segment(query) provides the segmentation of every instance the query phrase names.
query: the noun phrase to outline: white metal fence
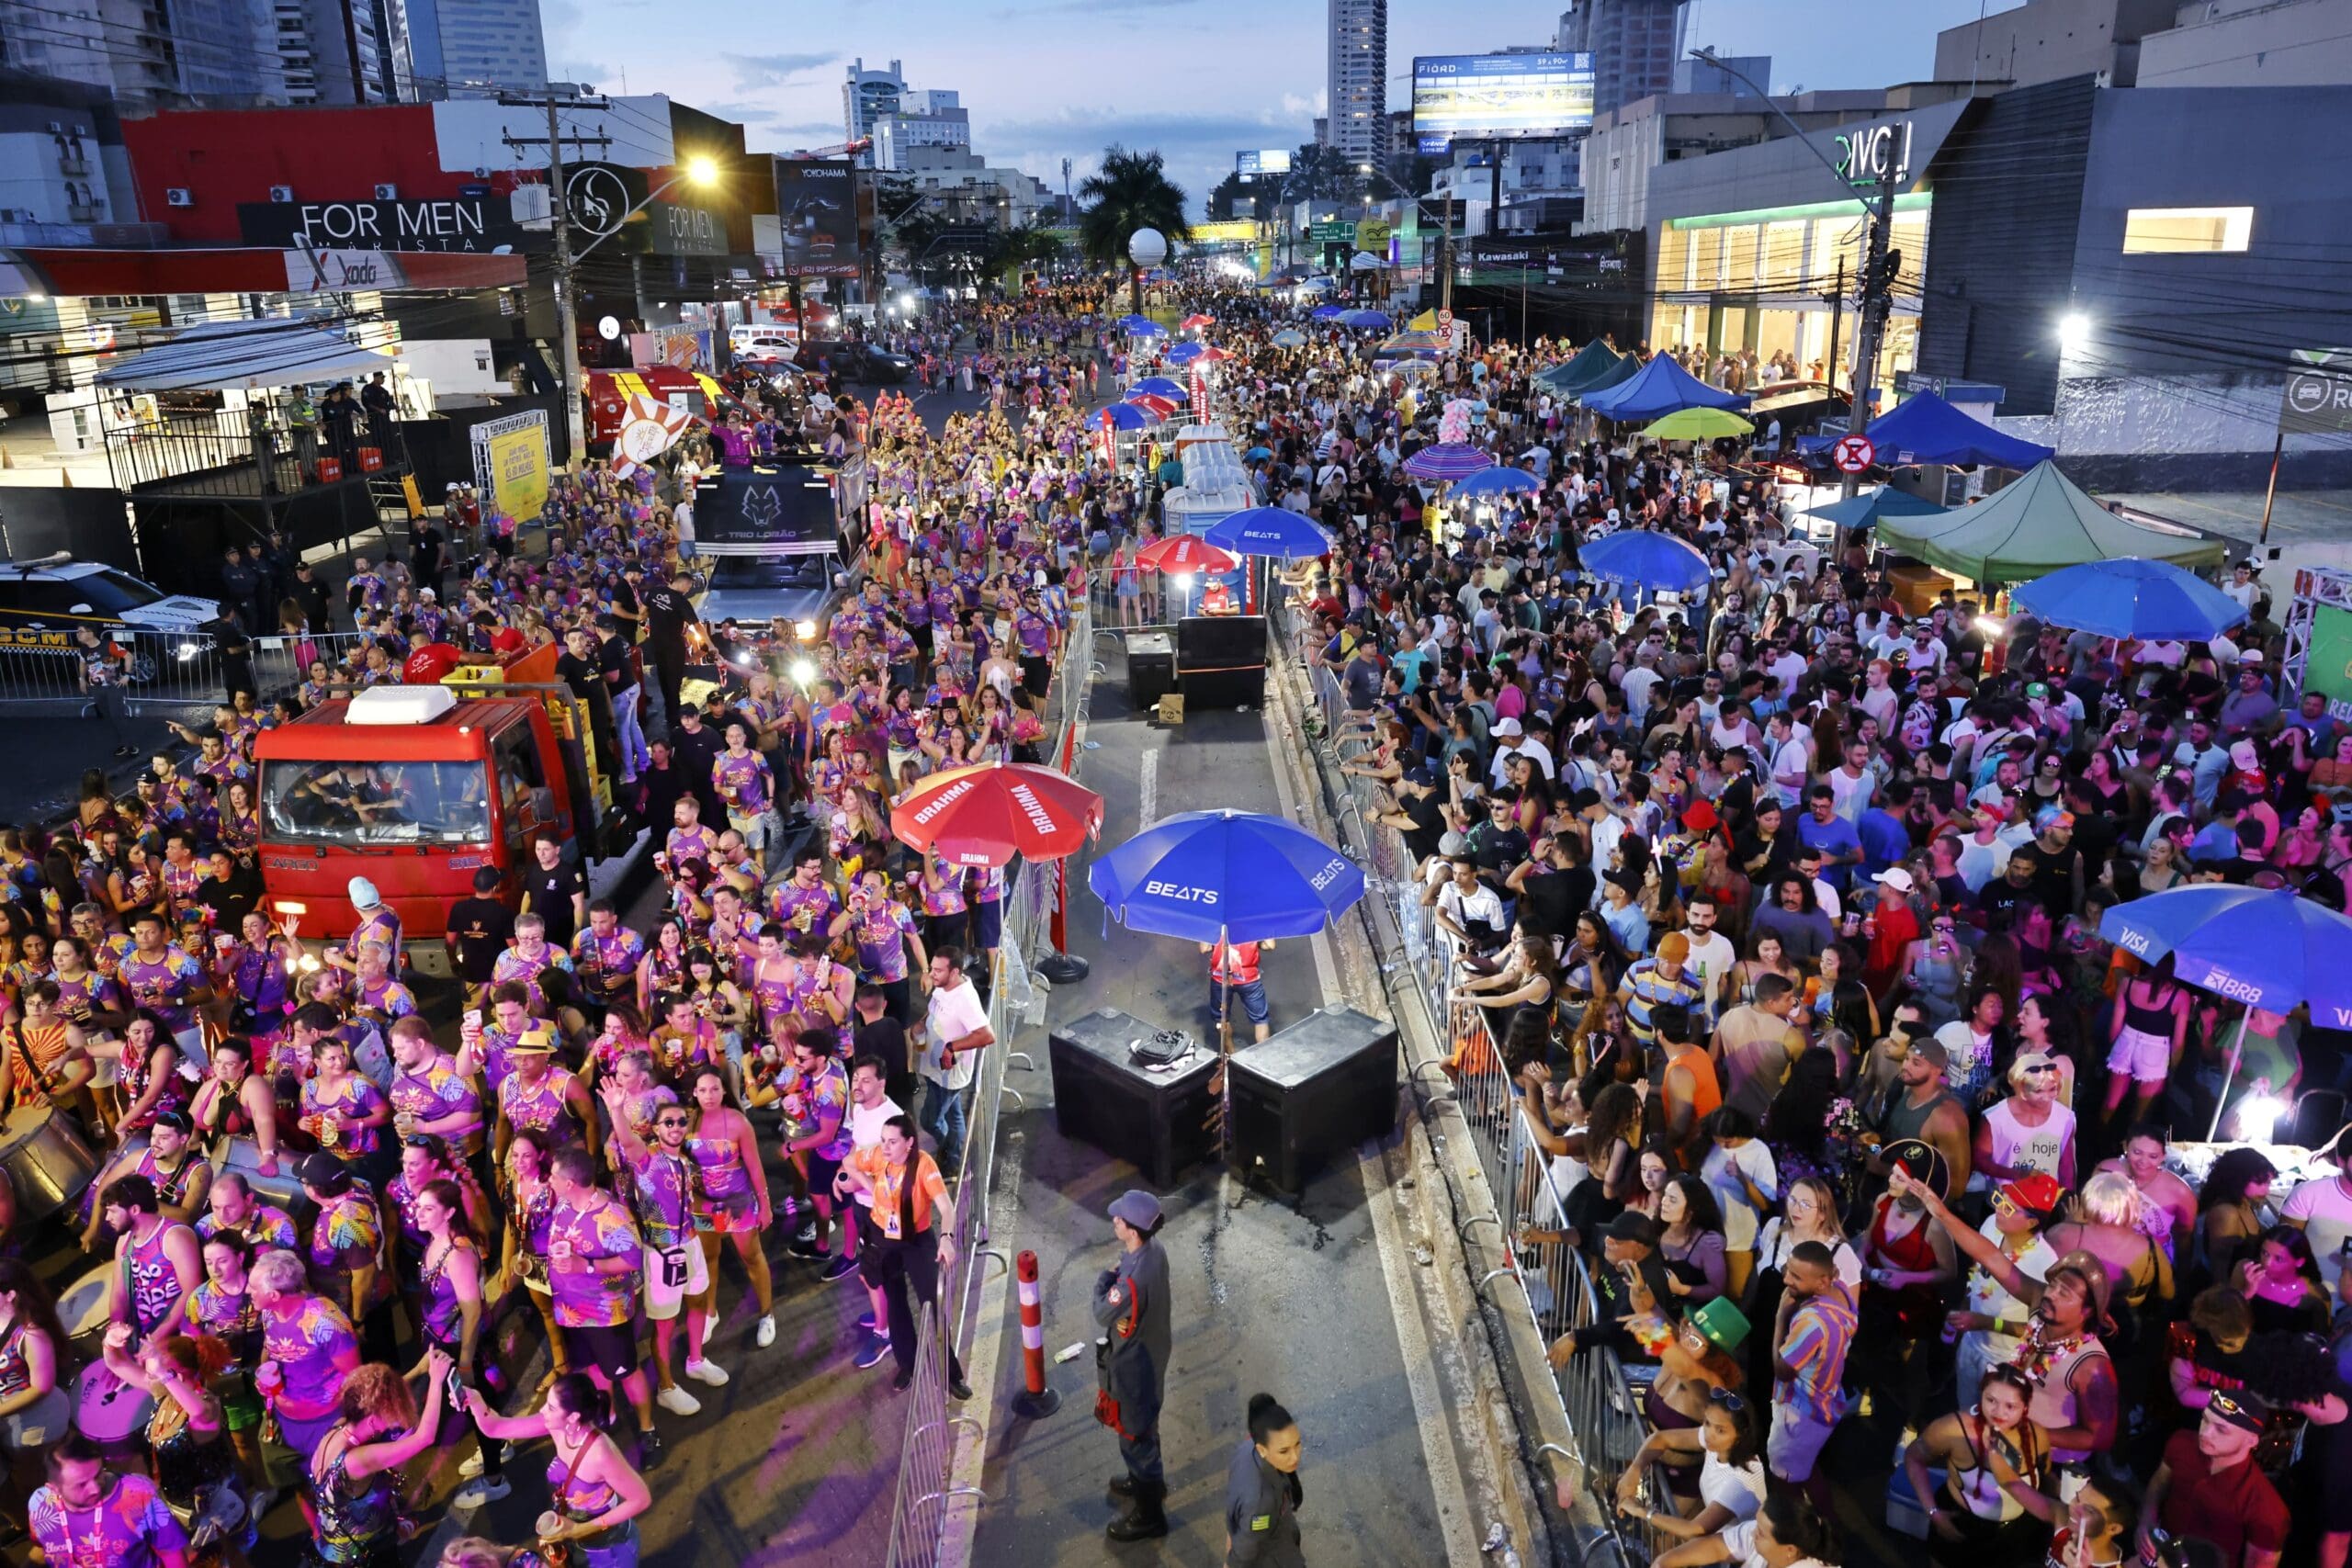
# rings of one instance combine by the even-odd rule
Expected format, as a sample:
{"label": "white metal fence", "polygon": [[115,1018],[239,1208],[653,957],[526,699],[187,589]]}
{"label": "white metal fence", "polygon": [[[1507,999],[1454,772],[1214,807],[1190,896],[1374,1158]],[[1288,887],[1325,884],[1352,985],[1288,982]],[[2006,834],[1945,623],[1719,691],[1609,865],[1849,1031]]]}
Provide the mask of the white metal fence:
{"label": "white metal fence", "polygon": [[[211,632],[123,629],[102,634],[116,697],[127,712],[198,707],[225,702],[233,684],[250,688],[263,708],[308,680],[312,662],[325,661],[331,682],[351,680],[369,637],[356,632],[251,638],[243,654],[228,653]],[[17,715],[62,714],[90,708],[98,699],[85,677],[84,652],[70,637],[50,639],[42,634],[23,631],[0,643],[0,711]]]}
{"label": "white metal fence", "polygon": [[[1342,834],[1363,869],[1372,897],[1380,900],[1396,945],[1378,955],[1393,1008],[1419,1008],[1433,1037],[1446,1041],[1450,1059],[1445,1088],[1467,1121],[1498,1224],[1510,1244],[1509,1271],[1517,1284],[1485,1292],[1503,1310],[1527,1313],[1547,1345],[1599,1322],[1599,1300],[1588,1255],[1555,1237],[1567,1226],[1567,1199],[1528,1125],[1522,1102],[1481,1006],[1451,998],[1460,974],[1454,955],[1422,908],[1412,856],[1397,832],[1374,819],[1385,807],[1375,781],[1327,769]],[[1640,1382],[1607,1345],[1595,1345],[1566,1359],[1551,1382],[1578,1448],[1586,1488],[1600,1503],[1606,1533],[1594,1549],[1614,1553],[1621,1562],[1640,1563],[1675,1542],[1617,1513],[1611,1497],[1649,1430],[1642,1411]],[[1346,705],[1334,671],[1311,660],[1310,635],[1289,605],[1277,604],[1276,626],[1311,676],[1316,705],[1306,720],[1310,741],[1336,765],[1370,750],[1370,737],[1346,730]],[[1653,1472],[1640,1482],[1647,1507],[1670,1510],[1661,1477]]]}
{"label": "white metal fence", "polygon": [[[988,1021],[998,1043],[980,1054],[979,1070],[971,1087],[964,1163],[951,1185],[956,1208],[956,1264],[942,1271],[937,1306],[919,1315],[921,1341],[902,1445],[887,1562],[888,1568],[937,1568],[956,1497],[985,1495],[953,1482],[956,1427],[963,1425],[986,1437],[978,1420],[951,1409],[948,1399],[949,1347],[967,1355],[978,1326],[977,1307],[984,1263],[1010,1269],[1010,1258],[989,1244],[989,1211],[996,1171],[999,1114],[1004,1099],[1021,1100],[1003,1081],[1009,1066],[1035,1066],[1014,1044],[1045,1018],[1045,996],[1030,965],[1048,947],[1058,884],[1055,864],[1021,863],[1006,891],[1000,948],[992,973]],[[1074,616],[1052,687],[1045,731],[1074,777],[1078,770],[1073,734],[1085,714],[1092,635],[1087,615]]]}

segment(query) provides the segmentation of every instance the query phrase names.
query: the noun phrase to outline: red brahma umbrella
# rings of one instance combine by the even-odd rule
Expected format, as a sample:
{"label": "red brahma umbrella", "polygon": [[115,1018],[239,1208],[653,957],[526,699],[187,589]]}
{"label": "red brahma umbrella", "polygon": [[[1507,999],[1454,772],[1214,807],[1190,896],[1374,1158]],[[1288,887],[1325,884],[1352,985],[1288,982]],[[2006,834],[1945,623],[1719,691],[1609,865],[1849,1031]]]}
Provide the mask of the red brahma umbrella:
{"label": "red brahma umbrella", "polygon": [[1222,572],[1233,570],[1238,563],[1238,558],[1189,533],[1166,536],[1137,552],[1137,564],[1169,574]]}
{"label": "red brahma umbrella", "polygon": [[955,865],[1002,866],[1015,856],[1033,861],[1056,860],[1072,853],[1099,830],[1103,819],[1103,799],[1055,769],[999,761],[943,771],[925,777],[892,805],[891,828],[901,841]]}

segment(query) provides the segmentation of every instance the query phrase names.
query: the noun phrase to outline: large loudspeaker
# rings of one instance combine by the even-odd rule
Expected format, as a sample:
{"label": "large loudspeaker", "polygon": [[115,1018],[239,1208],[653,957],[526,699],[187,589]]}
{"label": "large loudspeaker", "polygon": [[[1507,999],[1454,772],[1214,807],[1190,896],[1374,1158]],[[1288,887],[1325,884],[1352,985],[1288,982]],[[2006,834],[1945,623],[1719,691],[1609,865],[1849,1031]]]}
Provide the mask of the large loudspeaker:
{"label": "large loudspeaker", "polygon": [[1131,707],[1138,713],[1157,705],[1161,696],[1175,689],[1175,663],[1172,640],[1167,633],[1128,633],[1125,637]]}
{"label": "large loudspeaker", "polygon": [[1198,706],[1227,706],[1262,704],[1268,646],[1266,622],[1262,616],[1193,616],[1182,619],[1178,625],[1176,656],[1177,682],[1189,705]]}
{"label": "large loudspeaker", "polygon": [[1081,1140],[1137,1166],[1149,1184],[1164,1190],[1174,1186],[1187,1168],[1210,1157],[1215,1145],[1207,1125],[1214,1103],[1207,1086],[1216,1065],[1215,1050],[1204,1046],[1170,1071],[1149,1071],[1132,1061],[1131,1043],[1152,1034],[1153,1027],[1124,1012],[1106,1008],[1064,1023],[1049,1035],[1049,1058],[1057,1128],[1064,1136]]}
{"label": "large loudspeaker", "polygon": [[1296,1194],[1314,1172],[1367,1139],[1385,1137],[1394,1131],[1398,1107],[1397,1035],[1394,1027],[1349,1008],[1318,1010],[1259,1043],[1236,1052],[1228,1081],[1233,1158],[1245,1177],[1262,1176],[1281,1191]]}

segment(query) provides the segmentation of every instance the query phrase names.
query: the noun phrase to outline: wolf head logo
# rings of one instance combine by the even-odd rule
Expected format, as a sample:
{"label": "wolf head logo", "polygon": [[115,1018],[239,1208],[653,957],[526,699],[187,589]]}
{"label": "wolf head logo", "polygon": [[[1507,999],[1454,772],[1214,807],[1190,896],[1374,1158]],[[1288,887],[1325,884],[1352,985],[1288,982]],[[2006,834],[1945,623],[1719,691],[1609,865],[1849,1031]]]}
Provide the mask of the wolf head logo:
{"label": "wolf head logo", "polygon": [[747,489],[742,496],[741,510],[745,522],[763,530],[773,529],[781,523],[784,512],[784,502],[775,485],[763,484]]}

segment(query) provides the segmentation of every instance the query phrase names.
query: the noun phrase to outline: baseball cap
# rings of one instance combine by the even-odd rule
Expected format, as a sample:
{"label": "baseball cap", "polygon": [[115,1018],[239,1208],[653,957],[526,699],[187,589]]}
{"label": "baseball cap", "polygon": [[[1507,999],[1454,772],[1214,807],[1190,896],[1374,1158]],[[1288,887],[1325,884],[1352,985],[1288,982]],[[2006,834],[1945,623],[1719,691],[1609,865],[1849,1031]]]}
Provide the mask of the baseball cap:
{"label": "baseball cap", "polygon": [[306,1185],[323,1188],[346,1175],[346,1168],[341,1160],[332,1154],[322,1151],[312,1153],[304,1158],[298,1172],[300,1180]]}
{"label": "baseball cap", "polygon": [[2256,1396],[2242,1392],[2219,1391],[2212,1395],[2206,1407],[2207,1412],[2225,1423],[2258,1436],[2267,1430],[2267,1404]]}
{"label": "baseball cap", "polygon": [[2240,664],[2259,667],[2265,663],[2265,655],[2258,649],[2248,649],[2242,653],[2239,660]]}
{"label": "baseball cap", "polygon": [[356,909],[363,911],[378,908],[381,902],[380,896],[373,882],[363,876],[355,876],[349,880],[346,890],[349,900]]}
{"label": "baseball cap", "polygon": [[1901,894],[1911,894],[1915,889],[1915,882],[1908,871],[1901,866],[1891,866],[1872,875],[1871,880]]}
{"label": "baseball cap", "polygon": [[1997,1190],[1998,1195],[2021,1210],[2039,1217],[2047,1216],[2056,1212],[2065,1197],[2065,1191],[2054,1178],[2044,1172],[2033,1172],[2023,1178],[2002,1183]]}
{"label": "baseball cap", "polygon": [[1655,956],[1665,962],[1679,964],[1688,959],[1690,943],[1688,937],[1681,931],[1668,931],[1658,940]]}
{"label": "baseball cap", "polygon": [[1521,737],[1522,728],[1517,717],[1504,717],[1495,726],[1494,732],[1497,736],[1514,738]]}
{"label": "baseball cap", "polygon": [[1148,1230],[1162,1219],[1162,1206],[1156,1198],[1145,1190],[1130,1189],[1113,1201],[1108,1208],[1109,1216],[1125,1222],[1136,1230]]}
{"label": "baseball cap", "polygon": [[1439,854],[1450,857],[1466,853],[1467,845],[1465,837],[1460,831],[1449,830],[1442,836],[1439,845]]}
{"label": "baseball cap", "polygon": [[1948,1069],[1950,1061],[1948,1049],[1931,1035],[1924,1035],[1912,1040],[1910,1046],[1910,1054],[1922,1057],[1940,1071]]}

